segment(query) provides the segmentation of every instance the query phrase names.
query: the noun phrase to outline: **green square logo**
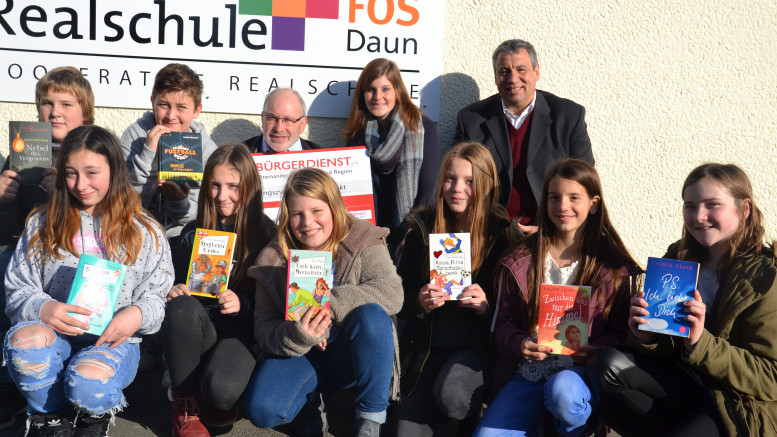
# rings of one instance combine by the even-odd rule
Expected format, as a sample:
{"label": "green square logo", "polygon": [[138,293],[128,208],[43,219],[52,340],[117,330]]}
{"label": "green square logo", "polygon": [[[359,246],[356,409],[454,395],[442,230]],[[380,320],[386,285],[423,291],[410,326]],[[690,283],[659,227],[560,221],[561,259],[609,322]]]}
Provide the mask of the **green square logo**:
{"label": "green square logo", "polygon": [[239,14],[251,15],[272,16],[272,0],[240,0],[239,5]]}

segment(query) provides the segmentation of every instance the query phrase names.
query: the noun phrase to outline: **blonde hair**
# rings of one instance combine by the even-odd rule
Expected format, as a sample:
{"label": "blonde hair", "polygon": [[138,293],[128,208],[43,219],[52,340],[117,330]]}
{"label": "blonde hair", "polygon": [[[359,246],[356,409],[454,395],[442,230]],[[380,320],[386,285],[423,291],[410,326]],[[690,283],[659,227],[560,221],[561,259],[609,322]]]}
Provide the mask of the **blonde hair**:
{"label": "blonde hair", "polygon": [[90,125],[94,124],[94,96],[90,83],[77,68],[70,66],[64,66],[62,67],[57,67],[47,72],[36,84],[35,99],[36,106],[38,111],[39,121],[45,121],[40,119],[40,114],[41,100],[42,96],[51,92],[56,92],[72,94],[75,97],[81,108],[83,117],[83,124]]}
{"label": "blonde hair", "polygon": [[328,173],[316,168],[304,168],[295,171],[290,174],[284,187],[283,196],[279,213],[278,240],[282,256],[287,257],[289,249],[301,249],[302,245],[295,236],[290,226],[290,217],[288,204],[292,196],[301,196],[308,197],[325,202],[329,206],[332,216],[333,228],[332,233],[320,250],[332,252],[332,258],[335,259],[338,244],[349,234],[353,224],[353,218],[346,208],[339,189],[336,183]]}

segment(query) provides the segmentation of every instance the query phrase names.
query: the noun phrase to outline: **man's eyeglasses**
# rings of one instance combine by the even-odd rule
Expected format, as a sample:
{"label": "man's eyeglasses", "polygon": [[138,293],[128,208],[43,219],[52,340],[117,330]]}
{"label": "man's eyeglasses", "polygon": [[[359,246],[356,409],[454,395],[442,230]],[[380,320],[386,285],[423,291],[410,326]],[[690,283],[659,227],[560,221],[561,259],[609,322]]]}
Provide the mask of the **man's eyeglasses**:
{"label": "man's eyeglasses", "polygon": [[283,125],[287,127],[291,127],[305,117],[304,115],[296,119],[287,118],[283,118],[277,117],[271,114],[262,112],[261,116],[265,122],[269,125],[274,125],[280,121]]}

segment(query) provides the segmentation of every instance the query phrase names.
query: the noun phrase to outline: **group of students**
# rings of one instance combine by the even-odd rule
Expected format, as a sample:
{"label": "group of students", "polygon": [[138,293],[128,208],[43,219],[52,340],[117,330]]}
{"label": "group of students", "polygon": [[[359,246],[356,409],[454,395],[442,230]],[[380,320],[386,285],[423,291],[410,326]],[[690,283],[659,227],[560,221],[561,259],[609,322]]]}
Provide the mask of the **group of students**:
{"label": "group of students", "polygon": [[[443,156],[429,199],[416,201],[425,119],[418,111],[405,120],[396,98],[386,113],[375,93],[398,92],[389,72],[365,79],[351,112],[362,111],[362,127],[347,127],[349,142],[367,144],[369,153],[390,151],[387,166],[373,179],[393,194],[407,190],[406,213],[387,204],[400,243],[391,252],[386,242],[390,231],[349,215],[335,181],[324,171],[307,167],[288,175],[276,223],[263,214],[261,182],[248,148],[241,144],[206,148],[202,187],[197,191],[155,177],[156,145],[160,134],[171,131],[205,131],[196,121],[202,96],[177,79],[162,82],[152,95],[153,112],[128,129],[121,139],[92,123],[93,101],[76,68],[51,69],[35,90],[40,121],[51,121],[57,161],[38,187],[20,186],[9,169],[0,176],[0,203],[14,205],[14,218],[28,214],[5,273],[6,314],[12,325],[4,338],[4,363],[28,406],[30,430],[39,435],[106,435],[111,418],[127,404],[122,393],[137,373],[141,336],[161,330],[172,386],[172,426],[174,436],[209,436],[207,427],[232,423],[241,412],[259,428],[291,422],[302,411],[315,418],[323,391],[356,390],[356,435],[377,436],[383,431],[407,437],[455,432],[461,435],[583,435],[607,424],[623,435],[776,435],[777,402],[773,399],[777,358],[777,270],[774,249],[765,247],[763,221],[746,174],[735,165],[705,164],[693,170],[682,187],[684,230],[664,256],[701,263],[699,289],[683,307],[692,332],[687,340],[641,331],[647,305],[640,287],[642,272],[610,221],[599,176],[592,166],[575,158],[557,161],[544,179],[535,232],[525,236],[499,203],[499,182],[493,158],[483,145],[471,142],[456,144]],[[592,286],[589,342],[582,355],[562,356],[537,343],[540,285],[548,283]],[[100,337],[82,333],[86,326],[67,313],[89,314],[89,310],[65,303],[80,255],[85,253],[124,263],[128,269],[112,322]],[[332,251],[334,275],[329,312],[308,312],[298,321],[284,321],[288,249]],[[234,231],[238,236],[228,289],[213,300],[194,298],[184,284],[195,227]],[[455,302],[429,280],[429,233],[470,232],[473,282]],[[321,434],[321,416],[314,426],[298,433]],[[186,70],[174,63],[163,79]]]}

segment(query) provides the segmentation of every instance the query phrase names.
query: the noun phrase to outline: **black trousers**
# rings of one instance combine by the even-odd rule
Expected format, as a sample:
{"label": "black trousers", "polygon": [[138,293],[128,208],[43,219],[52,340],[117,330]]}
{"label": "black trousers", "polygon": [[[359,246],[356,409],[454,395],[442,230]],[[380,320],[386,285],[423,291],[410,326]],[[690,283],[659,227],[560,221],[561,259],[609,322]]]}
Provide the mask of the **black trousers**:
{"label": "black trousers", "polygon": [[164,351],[170,372],[172,387],[174,391],[193,391],[201,384],[203,397],[206,404],[221,410],[227,410],[233,407],[240,398],[248,383],[257,362],[251,352],[252,336],[252,327],[241,322],[233,316],[219,314],[216,309],[207,309],[197,298],[190,296],[178,296],[168,303],[162,330]]}
{"label": "black trousers", "polygon": [[610,348],[604,348],[597,353],[588,367],[589,377],[595,391],[610,410],[605,420],[618,433],[625,436],[699,436],[712,437],[725,435],[721,421],[708,391],[701,386],[681,363],[671,359],[659,360]]}

